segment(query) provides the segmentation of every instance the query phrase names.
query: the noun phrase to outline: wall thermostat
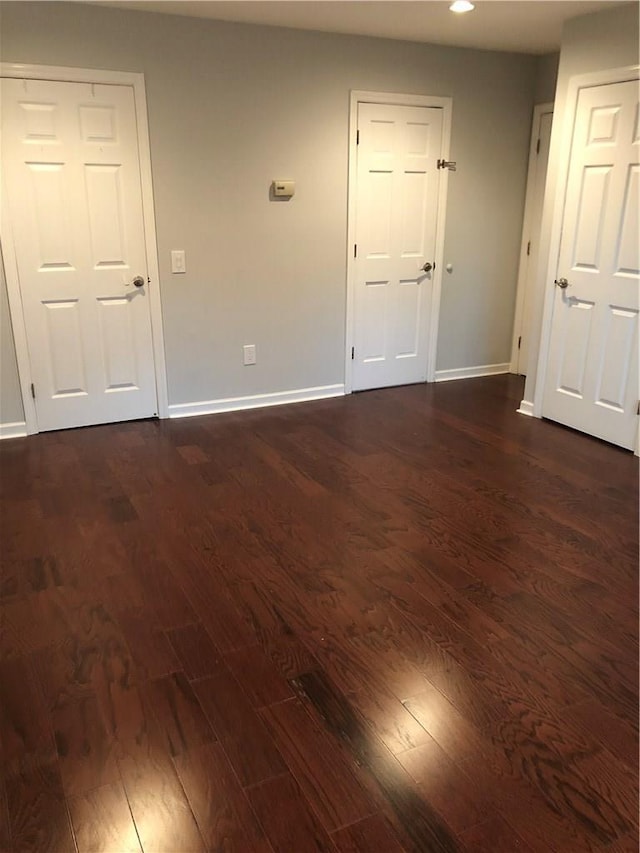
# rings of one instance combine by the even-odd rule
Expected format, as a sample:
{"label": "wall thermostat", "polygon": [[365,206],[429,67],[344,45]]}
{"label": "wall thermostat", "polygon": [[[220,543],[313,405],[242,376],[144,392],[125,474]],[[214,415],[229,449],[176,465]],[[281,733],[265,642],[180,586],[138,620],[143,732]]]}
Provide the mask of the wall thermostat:
{"label": "wall thermostat", "polygon": [[295,181],[289,180],[274,180],[272,183],[273,193],[275,197],[286,198],[291,198],[295,192]]}

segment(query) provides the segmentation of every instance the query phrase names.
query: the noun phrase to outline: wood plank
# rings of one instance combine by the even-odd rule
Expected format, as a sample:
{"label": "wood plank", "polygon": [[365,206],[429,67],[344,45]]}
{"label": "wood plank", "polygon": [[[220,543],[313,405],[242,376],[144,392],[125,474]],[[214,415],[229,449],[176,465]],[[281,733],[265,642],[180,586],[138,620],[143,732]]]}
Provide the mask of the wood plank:
{"label": "wood plank", "polygon": [[328,835],[312,811],[299,786],[288,773],[250,788],[247,793],[253,808],[268,838],[275,853],[329,853],[335,849]]}
{"label": "wood plank", "polygon": [[295,699],[261,710],[261,716],[266,722],[290,770],[327,830],[332,831],[373,814],[376,810],[376,806],[339,750],[306,712],[301,702]]}
{"label": "wood plank", "polygon": [[214,674],[217,670],[221,658],[220,654],[202,624],[198,623],[174,629],[166,632],[168,638],[187,676],[191,680],[199,679]]}
{"label": "wood plank", "polygon": [[638,754],[638,732],[631,721],[625,721],[615,715],[597,701],[592,699],[572,706],[566,709],[566,717],[569,725],[596,739],[620,760],[628,764],[634,763]]}
{"label": "wood plank", "polygon": [[150,613],[144,609],[139,611],[130,611],[119,616],[119,621],[136,666],[139,677],[143,680],[157,678],[180,670],[180,664],[167,638]]}
{"label": "wood plank", "polygon": [[514,831],[502,817],[494,816],[477,824],[464,832],[459,836],[463,850],[473,853],[520,853],[528,853],[532,850]]}
{"label": "wood plank", "polygon": [[3,561],[3,571],[0,583],[0,600],[23,598],[32,593],[41,591],[56,586],[61,586],[65,580],[59,564],[56,558],[50,555],[46,555],[20,560],[11,560],[6,557]]}
{"label": "wood plank", "polygon": [[6,781],[8,813],[13,849],[17,851],[28,850],[48,851],[50,853],[75,853],[75,845],[57,763],[49,763],[35,766],[9,777]]}
{"label": "wood plank", "polygon": [[138,542],[128,547],[131,558],[133,573],[139,580],[145,592],[145,603],[152,608],[156,616],[158,625],[165,630],[197,622],[197,617],[194,609],[171,572],[170,567],[157,557],[155,549],[146,543],[142,545]]}
{"label": "wood plank", "polygon": [[112,733],[108,731],[107,725],[95,696],[90,694],[55,709],[52,713],[52,722],[63,787],[67,797],[82,795],[93,788],[117,782],[119,777],[115,756],[115,743]]}
{"label": "wood plank", "polygon": [[122,784],[118,782],[93,789],[80,796],[69,799],[69,808],[79,853],[142,853],[137,833]]}
{"label": "wood plank", "polygon": [[426,800],[443,818],[456,833],[460,833],[483,820],[490,806],[490,797],[457,767],[433,739],[430,743],[426,743],[398,754],[396,758],[418,784]]}
{"label": "wood plank", "polygon": [[153,711],[170,754],[174,757],[188,750],[197,751],[205,743],[215,740],[215,735],[186,676],[181,672],[146,682],[141,687],[141,692],[148,705]]}
{"label": "wood plank", "polygon": [[360,712],[384,744],[395,754],[432,741],[431,737],[416,718],[400,700],[379,684],[372,683],[361,690],[349,696],[351,702]]}
{"label": "wood plank", "polygon": [[431,685],[427,685],[426,689],[419,694],[406,700],[403,704],[419,722],[428,733],[445,751],[454,761],[458,762],[472,755],[479,745],[480,733],[438,689]]}
{"label": "wood plank", "polygon": [[294,693],[287,681],[282,677],[274,665],[259,646],[251,646],[225,655],[225,662],[247,695],[253,707],[258,708],[280,702],[293,697]]}
{"label": "wood plank", "polygon": [[228,761],[220,744],[209,743],[196,750],[183,753],[175,757],[175,764],[181,781],[208,849],[215,850],[241,850],[254,853],[270,853],[271,848]]}
{"label": "wood plank", "polygon": [[0,852],[7,853],[12,849],[12,845],[10,832],[8,807],[5,782],[4,778],[0,778]]}
{"label": "wood plank", "polygon": [[368,851],[380,850],[386,853],[400,853],[404,850],[389,823],[380,814],[375,814],[369,817],[348,826],[333,833],[331,837],[339,853],[364,853]]}
{"label": "wood plank", "polygon": [[[478,752],[461,764],[461,769],[485,790],[491,793],[492,808],[501,815],[524,841],[534,850],[577,850],[593,853],[601,850],[616,837],[596,827],[583,812],[585,805],[592,813],[594,805],[594,797],[584,798],[585,786],[579,783],[579,788],[571,798],[564,797],[561,790],[572,790],[572,779],[565,788],[561,765],[556,763],[556,768],[561,767],[557,784],[548,785],[543,767],[542,781],[543,789],[538,785],[533,784],[513,767],[507,756],[487,743],[482,745]],[[517,765],[520,759],[517,755],[513,757]]]}
{"label": "wood plank", "polygon": [[380,810],[392,824],[402,843],[410,849],[425,849],[438,853],[453,853],[456,848],[455,838],[451,829],[426,800],[410,777],[395,758],[368,729],[363,719],[356,713],[347,699],[322,673],[314,672],[302,676],[294,682],[304,701],[340,745],[343,751],[361,770],[359,777],[371,793]]}
{"label": "wood plank", "polygon": [[243,785],[252,785],[284,772],[286,768],[281,756],[262,721],[252,707],[247,696],[225,666],[221,666],[215,675],[195,682],[193,686],[201,705],[222,745],[225,752]]}
{"label": "wood plank", "polygon": [[[575,762],[575,775],[583,782],[586,798],[590,798],[594,816],[590,816],[591,821],[603,831],[612,833],[619,837],[638,833],[639,816],[638,807],[637,767],[632,767],[627,763],[618,761],[606,749],[602,749]],[[587,809],[583,809],[583,814],[588,814]]]}
{"label": "wood plank", "polygon": [[2,761],[5,774],[14,773],[33,764],[52,762],[56,756],[50,721],[41,691],[30,660],[25,658],[0,661],[0,742],[2,754]]}
{"label": "wood plank", "polygon": [[155,722],[147,715],[143,729],[135,738],[129,739],[121,745],[118,764],[123,784],[141,845],[144,850],[179,850],[188,853],[200,853],[206,849],[166,745]]}

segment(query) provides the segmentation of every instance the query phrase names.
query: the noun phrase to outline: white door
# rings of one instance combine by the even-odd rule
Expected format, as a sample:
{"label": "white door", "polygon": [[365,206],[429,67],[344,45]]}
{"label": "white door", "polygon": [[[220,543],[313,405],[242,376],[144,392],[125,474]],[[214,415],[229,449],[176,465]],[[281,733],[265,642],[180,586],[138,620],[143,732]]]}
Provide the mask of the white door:
{"label": "white door", "polygon": [[137,129],[133,90],[131,86],[2,79],[2,158],[4,182],[18,271],[39,431],[148,417],[157,414],[157,404],[144,235]]}
{"label": "white door", "polygon": [[579,94],[574,128],[557,273],[548,364],[542,415],[626,448],[635,446],[638,397],[639,232],[640,172],[640,140],[638,83],[630,81],[584,89]]}
{"label": "white door", "polygon": [[519,286],[523,289],[518,294],[515,330],[516,340],[513,361],[516,374],[526,375],[529,355],[529,343],[534,297],[535,283],[541,258],[539,252],[544,194],[548,164],[551,130],[553,114],[552,110],[543,110],[537,114],[533,133],[535,140],[529,171],[525,207],[525,223],[523,233],[524,248],[519,275]]}
{"label": "white door", "polygon": [[358,126],[354,311],[353,390],[423,382],[426,378],[433,272],[422,271],[425,264],[434,264],[439,177],[437,165],[442,143],[442,109],[360,103],[358,107]]}

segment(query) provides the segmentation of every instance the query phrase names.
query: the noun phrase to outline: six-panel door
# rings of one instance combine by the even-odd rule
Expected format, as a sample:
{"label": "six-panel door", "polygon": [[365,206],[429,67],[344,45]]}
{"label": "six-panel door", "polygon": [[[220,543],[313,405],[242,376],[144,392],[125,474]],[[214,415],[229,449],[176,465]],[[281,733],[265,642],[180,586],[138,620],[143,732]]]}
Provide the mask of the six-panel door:
{"label": "six-panel door", "polygon": [[[39,429],[46,430],[148,417],[157,413],[154,363],[146,265],[137,130],[133,89],[129,86],[2,79],[2,120],[4,187],[7,194],[18,269]],[[141,275],[144,286],[136,287],[132,280]]]}
{"label": "six-panel door", "polygon": [[640,139],[638,83],[631,81],[583,89],[579,95],[574,128],[557,277],[569,281],[567,289],[556,288],[543,409],[544,416],[630,449],[636,443],[638,390],[639,241],[640,163]]}
{"label": "six-panel door", "polygon": [[359,143],[357,153],[356,232],[357,255],[355,260],[353,389],[358,390],[426,381],[432,273],[423,272],[424,263],[434,263],[439,174],[437,168],[442,136],[442,109],[359,103],[358,108]]}

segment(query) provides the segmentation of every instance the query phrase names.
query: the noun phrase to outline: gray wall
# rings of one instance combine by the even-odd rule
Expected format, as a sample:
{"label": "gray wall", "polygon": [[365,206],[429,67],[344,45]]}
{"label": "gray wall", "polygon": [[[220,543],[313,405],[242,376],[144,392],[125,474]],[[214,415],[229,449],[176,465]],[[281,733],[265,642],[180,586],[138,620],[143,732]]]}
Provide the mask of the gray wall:
{"label": "gray wall", "polygon": [[559,57],[559,53],[541,55],[537,59],[535,89],[534,99],[536,105],[540,104],[551,103],[554,101],[558,75]]}
{"label": "gray wall", "polygon": [[[637,4],[629,4],[567,21],[563,29],[549,161],[545,191],[540,248],[542,258],[548,257],[550,252],[553,208],[558,178],[558,167],[563,140],[563,121],[570,78],[575,75],[634,65],[639,61],[638,35],[639,21],[639,8]],[[535,394],[541,330],[545,295],[552,286],[548,276],[548,264],[540,262],[532,319],[531,342],[524,400],[533,403]]]}
{"label": "gray wall", "polygon": [[[348,109],[350,88],[454,97],[451,157],[458,161],[458,173],[451,174],[444,257],[454,265],[454,273],[444,276],[437,367],[441,369],[509,362],[530,124],[537,72],[536,57],[216,22],[78,4],[52,3],[5,3],[2,8],[2,59],[6,61],[141,71],[146,77],[170,403],[193,402],[339,383],[344,379]],[[269,183],[275,176],[297,180],[297,194],[289,204],[268,202]],[[186,248],[188,275],[170,275],[170,249]],[[242,343],[257,343],[258,366],[242,367]]]}
{"label": "gray wall", "polygon": [[24,415],[20,391],[13,335],[9,313],[7,292],[3,260],[0,252],[0,424],[19,423],[24,422]]}

